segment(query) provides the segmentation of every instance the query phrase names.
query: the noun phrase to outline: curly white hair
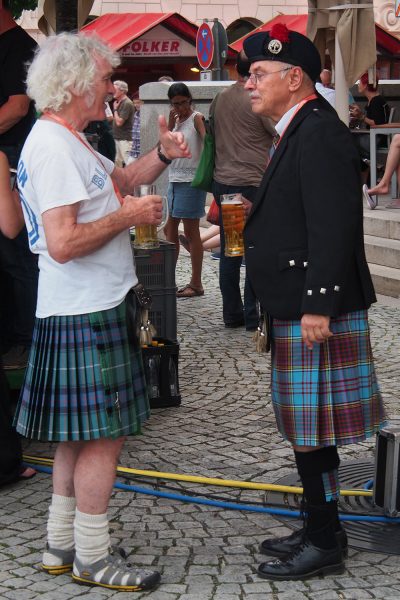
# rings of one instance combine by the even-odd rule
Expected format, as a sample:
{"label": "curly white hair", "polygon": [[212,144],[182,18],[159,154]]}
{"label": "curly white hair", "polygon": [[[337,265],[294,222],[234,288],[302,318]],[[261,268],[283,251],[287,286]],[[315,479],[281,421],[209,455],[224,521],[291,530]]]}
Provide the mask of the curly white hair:
{"label": "curly white hair", "polygon": [[82,96],[86,94],[90,96],[93,91],[96,73],[98,72],[98,60],[103,59],[110,64],[110,68],[120,65],[120,59],[117,53],[94,35],[63,33],[58,35],[48,37],[38,49],[28,70],[27,81],[27,93],[35,101],[37,109],[42,112],[50,109],[57,112],[64,106],[71,102],[72,92],[77,95]]}

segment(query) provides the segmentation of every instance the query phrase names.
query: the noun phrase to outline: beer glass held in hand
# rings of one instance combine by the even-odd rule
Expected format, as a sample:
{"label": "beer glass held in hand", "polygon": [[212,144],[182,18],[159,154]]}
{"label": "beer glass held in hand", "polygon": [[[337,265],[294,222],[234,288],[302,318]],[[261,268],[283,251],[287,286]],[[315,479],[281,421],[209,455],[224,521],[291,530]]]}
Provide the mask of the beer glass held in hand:
{"label": "beer glass held in hand", "polygon": [[[163,228],[168,218],[168,205],[166,197],[162,197],[163,207],[162,221],[159,226],[151,224],[141,225],[135,226],[135,232],[134,247],[140,249],[158,248],[160,246],[157,233],[162,228]],[[141,185],[134,188],[134,197],[140,197],[148,195],[156,195],[156,185]]]}
{"label": "beer glass held in hand", "polygon": [[241,194],[226,194],[221,196],[222,217],[225,237],[225,256],[244,256],[243,230],[245,222],[245,212]]}

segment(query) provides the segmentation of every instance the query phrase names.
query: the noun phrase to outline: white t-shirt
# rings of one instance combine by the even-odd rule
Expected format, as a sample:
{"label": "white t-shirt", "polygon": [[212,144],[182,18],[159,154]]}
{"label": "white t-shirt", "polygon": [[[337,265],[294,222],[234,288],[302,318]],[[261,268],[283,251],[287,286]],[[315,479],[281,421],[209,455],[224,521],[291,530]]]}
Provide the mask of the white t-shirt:
{"label": "white t-shirt", "polygon": [[324,97],[331,105],[334,108],[336,108],[336,94],[334,89],[328,88],[324,86],[321,82],[316,82],[315,87],[318,93]]}
{"label": "white t-shirt", "polygon": [[18,182],[31,251],[39,255],[39,283],[36,316],[40,318],[57,315],[71,315],[88,313],[115,307],[121,303],[129,289],[137,283],[128,230],[117,235],[102,247],[83,257],[73,259],[64,264],[57,263],[49,256],[41,215],[49,209],[79,203],[77,223],[86,223],[95,221],[118,209],[120,205],[115,193],[110,176],[115,164],[99,154],[101,161],[65,127],[54,122],[39,119],[32,129],[23,148],[18,167]]}

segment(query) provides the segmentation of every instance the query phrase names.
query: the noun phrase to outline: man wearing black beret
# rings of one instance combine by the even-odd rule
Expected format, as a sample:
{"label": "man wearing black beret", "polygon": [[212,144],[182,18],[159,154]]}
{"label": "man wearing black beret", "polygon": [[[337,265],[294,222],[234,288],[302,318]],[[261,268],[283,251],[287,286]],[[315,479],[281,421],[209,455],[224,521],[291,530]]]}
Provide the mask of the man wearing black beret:
{"label": "man wearing black beret", "polygon": [[279,431],[293,446],[297,468],[302,482],[305,519],[303,528],[286,538],[264,540],[261,545],[261,552],[277,558],[258,566],[259,576],[270,579],[299,579],[321,574],[343,572],[348,540],[338,518],[337,500],[339,492],[337,446],[360,442],[373,435],[384,424],[384,409],[375,374],[369,336],[367,309],[376,299],[364,252],[361,183],[358,154],[347,128],[326,101],[316,93],[314,85],[321,70],[319,54],[310,40],[280,24],[267,33],[257,33],[245,39],[244,50],[251,63],[250,76],[246,86],[250,93],[253,112],[273,118],[279,136],[274,153],[264,175],[245,228],[246,265],[251,284],[271,324],[272,374],[272,400]]}

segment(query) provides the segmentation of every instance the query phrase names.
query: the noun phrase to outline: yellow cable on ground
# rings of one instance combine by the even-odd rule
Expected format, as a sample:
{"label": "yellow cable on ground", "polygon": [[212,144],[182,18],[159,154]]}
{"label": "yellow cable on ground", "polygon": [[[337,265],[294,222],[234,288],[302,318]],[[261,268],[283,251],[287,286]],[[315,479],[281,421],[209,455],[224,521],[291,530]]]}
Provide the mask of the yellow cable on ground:
{"label": "yellow cable on ground", "polygon": [[[304,490],[300,487],[273,484],[259,483],[234,480],[228,480],[190,475],[176,474],[171,473],[136,469],[118,466],[116,471],[120,474],[128,474],[153,478],[165,479],[195,483],[219,486],[248,489],[295,494],[302,494]],[[340,490],[341,496],[355,496],[372,497],[372,491],[359,489],[354,489],[350,490]],[[53,465],[53,459],[24,455],[23,458],[26,462],[37,464]]]}

